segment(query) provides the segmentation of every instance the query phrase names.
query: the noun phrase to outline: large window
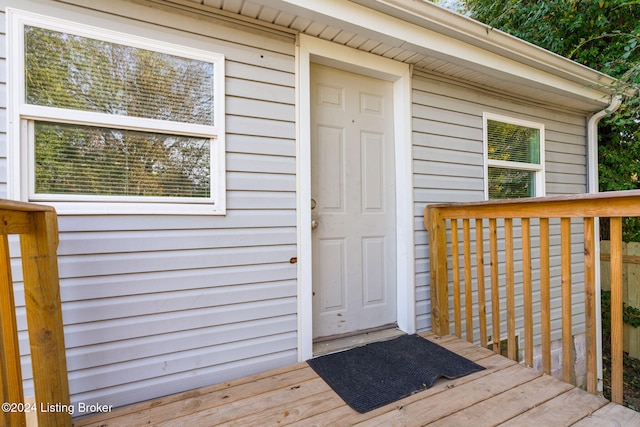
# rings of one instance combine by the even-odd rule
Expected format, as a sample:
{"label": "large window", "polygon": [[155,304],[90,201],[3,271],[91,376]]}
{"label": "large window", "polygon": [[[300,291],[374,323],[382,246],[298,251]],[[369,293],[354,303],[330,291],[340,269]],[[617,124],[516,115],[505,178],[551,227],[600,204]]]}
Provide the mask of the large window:
{"label": "large window", "polygon": [[10,196],[24,200],[52,203],[61,212],[184,213],[224,213],[224,58],[218,54],[164,43],[24,13],[11,11],[10,104],[15,125],[10,132],[14,147],[9,155],[19,160],[10,178]]}
{"label": "large window", "polygon": [[544,196],[544,125],[489,114],[485,114],[484,119],[486,166],[485,192],[488,199],[503,199]]}

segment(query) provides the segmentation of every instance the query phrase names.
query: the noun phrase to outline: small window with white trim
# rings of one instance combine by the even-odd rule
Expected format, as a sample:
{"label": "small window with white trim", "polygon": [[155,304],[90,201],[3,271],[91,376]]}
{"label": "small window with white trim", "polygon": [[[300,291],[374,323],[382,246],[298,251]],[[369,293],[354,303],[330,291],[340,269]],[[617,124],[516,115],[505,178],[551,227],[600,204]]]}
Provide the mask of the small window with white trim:
{"label": "small window with white trim", "polygon": [[16,11],[11,11],[10,102],[14,124],[10,132],[14,148],[9,154],[19,160],[9,177],[10,197],[51,204],[64,213],[200,213],[225,214],[224,149],[224,57],[219,54]]}
{"label": "small window with white trim", "polygon": [[506,199],[544,196],[545,192],[544,167],[544,125],[526,121],[490,114],[484,114],[485,166],[485,194],[487,199]]}

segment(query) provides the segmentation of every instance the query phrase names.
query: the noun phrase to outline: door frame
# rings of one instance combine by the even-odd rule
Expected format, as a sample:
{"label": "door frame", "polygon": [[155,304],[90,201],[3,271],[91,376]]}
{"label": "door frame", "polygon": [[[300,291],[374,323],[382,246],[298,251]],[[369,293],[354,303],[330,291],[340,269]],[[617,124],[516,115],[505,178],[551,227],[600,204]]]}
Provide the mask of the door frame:
{"label": "door frame", "polygon": [[396,201],[396,228],[397,258],[396,262],[397,320],[399,329],[407,333],[414,333],[416,329],[415,308],[415,264],[413,183],[411,123],[411,69],[410,65],[306,35],[299,34],[296,47],[297,131],[297,221],[298,267],[297,271],[298,293],[298,360],[303,361],[313,357],[312,302],[312,246],[311,223],[311,116],[310,93],[311,88],[310,67],[313,62],[387,81],[393,83],[395,171]]}

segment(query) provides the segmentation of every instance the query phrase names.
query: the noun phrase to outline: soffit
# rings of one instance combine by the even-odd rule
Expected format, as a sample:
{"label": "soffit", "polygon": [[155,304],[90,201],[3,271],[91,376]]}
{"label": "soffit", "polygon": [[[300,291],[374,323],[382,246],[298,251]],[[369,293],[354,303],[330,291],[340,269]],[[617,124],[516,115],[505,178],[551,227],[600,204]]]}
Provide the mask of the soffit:
{"label": "soffit", "polygon": [[[190,6],[195,9],[215,11],[229,18],[236,17],[250,22],[260,21],[276,28],[308,35],[395,60],[410,64],[417,70],[450,78],[455,80],[542,104],[582,111],[598,111],[609,104],[609,93],[604,89],[593,90],[593,96],[551,86],[547,84],[485,65],[473,64],[455,52],[439,53],[429,49],[428,43],[412,43],[392,35],[313,10],[308,10],[294,3],[305,3],[298,1],[268,0],[167,0],[163,2]],[[490,33],[484,25],[433,5],[426,5],[420,0],[352,0],[343,3],[363,6],[415,26],[467,43],[487,58],[500,57],[567,80],[570,85],[593,89],[601,81],[610,81],[608,77],[500,32]],[[437,16],[429,20],[426,12]]]}

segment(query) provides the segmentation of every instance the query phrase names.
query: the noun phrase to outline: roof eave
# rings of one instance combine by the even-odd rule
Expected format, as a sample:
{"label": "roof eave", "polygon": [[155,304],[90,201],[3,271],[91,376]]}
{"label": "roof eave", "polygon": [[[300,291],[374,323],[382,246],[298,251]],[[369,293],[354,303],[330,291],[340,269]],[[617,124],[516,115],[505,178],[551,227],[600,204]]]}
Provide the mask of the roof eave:
{"label": "roof eave", "polygon": [[283,10],[301,14],[315,20],[376,39],[392,46],[410,48],[422,53],[474,69],[499,75],[506,80],[543,88],[563,94],[575,99],[582,99],[592,112],[609,105],[612,94],[611,85],[617,81],[609,76],[466,17],[426,1],[412,0],[253,0],[259,3]]}
{"label": "roof eave", "polygon": [[422,27],[448,36],[463,41],[481,49],[527,64],[575,82],[586,85],[599,85],[609,87],[617,81],[612,77],[499,30],[475,20],[437,5],[429,1],[413,0],[349,0],[355,3],[364,5],[399,19],[406,20]]}

